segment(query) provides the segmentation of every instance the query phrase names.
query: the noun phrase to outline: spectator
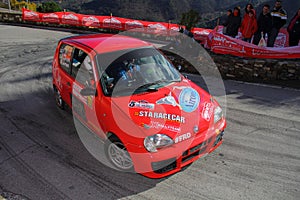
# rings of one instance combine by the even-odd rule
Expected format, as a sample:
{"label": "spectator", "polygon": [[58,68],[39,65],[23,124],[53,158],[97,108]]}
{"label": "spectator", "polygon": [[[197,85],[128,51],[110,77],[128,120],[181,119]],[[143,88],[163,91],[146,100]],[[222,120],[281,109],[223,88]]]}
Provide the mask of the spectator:
{"label": "spectator", "polygon": [[256,13],[252,4],[250,3],[248,3],[245,8],[245,12],[243,18],[243,20],[246,16],[247,18],[249,13],[251,10],[254,10],[254,14],[256,18]]}
{"label": "spectator", "polygon": [[283,9],[281,4],[281,0],[276,0],[275,5],[271,13],[272,19],[272,28],[269,35],[268,36],[267,46],[269,47],[273,47],[277,36],[281,27],[283,27],[287,20],[287,12]]}
{"label": "spectator", "polygon": [[232,15],[230,17],[229,15],[228,24],[226,27],[226,35],[230,36],[234,38],[237,36],[239,27],[240,27],[241,23],[240,9],[237,7],[235,7]]}
{"label": "spectator", "polygon": [[223,34],[226,34],[227,27],[229,23],[229,19],[232,14],[232,10],[230,9],[228,10],[227,11],[226,21],[223,23],[224,28],[223,26]]}
{"label": "spectator", "polygon": [[253,42],[253,44],[258,45],[259,42],[262,36],[261,37],[261,33],[263,33],[263,38],[266,39],[266,34],[269,34],[272,28],[272,18],[270,12],[270,5],[266,4],[263,7],[262,11],[259,16],[257,22],[258,26],[258,30],[257,31],[254,35]]}
{"label": "spectator", "polygon": [[247,16],[244,16],[244,18],[241,25],[240,30],[242,34],[243,38],[243,41],[249,42],[250,44],[252,37],[257,30],[257,23],[256,19],[254,15],[255,11],[253,9],[248,12]]}
{"label": "spectator", "polygon": [[297,46],[299,44],[300,36],[300,7],[297,12],[290,22],[288,28],[287,28],[289,35],[289,46]]}

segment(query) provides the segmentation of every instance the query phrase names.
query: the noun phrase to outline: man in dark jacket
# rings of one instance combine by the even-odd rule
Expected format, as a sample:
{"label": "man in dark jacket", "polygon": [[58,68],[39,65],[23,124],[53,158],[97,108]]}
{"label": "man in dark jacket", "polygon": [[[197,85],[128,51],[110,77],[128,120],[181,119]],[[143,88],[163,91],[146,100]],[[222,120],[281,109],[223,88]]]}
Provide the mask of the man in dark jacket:
{"label": "man in dark jacket", "polygon": [[228,17],[228,24],[224,24],[226,27],[226,35],[230,36],[234,38],[237,36],[239,27],[240,27],[241,23],[240,9],[237,7],[235,7],[233,13],[233,14]]}
{"label": "man in dark jacket", "polygon": [[263,7],[262,11],[259,16],[257,21],[258,27],[258,29],[254,36],[253,43],[257,46],[261,38],[261,32],[263,32],[263,38],[265,39],[266,34],[270,32],[272,28],[272,18],[270,12],[270,5],[266,4]]}
{"label": "man in dark jacket", "polygon": [[289,35],[289,46],[297,46],[299,44],[300,36],[300,7],[297,12],[290,22],[288,28],[287,28]]}
{"label": "man in dark jacket", "polygon": [[273,47],[277,36],[281,27],[286,23],[287,19],[287,12],[283,9],[281,4],[281,0],[276,0],[274,9],[273,9],[271,13],[272,19],[272,28],[269,34],[268,33],[268,37],[267,46],[269,47]]}

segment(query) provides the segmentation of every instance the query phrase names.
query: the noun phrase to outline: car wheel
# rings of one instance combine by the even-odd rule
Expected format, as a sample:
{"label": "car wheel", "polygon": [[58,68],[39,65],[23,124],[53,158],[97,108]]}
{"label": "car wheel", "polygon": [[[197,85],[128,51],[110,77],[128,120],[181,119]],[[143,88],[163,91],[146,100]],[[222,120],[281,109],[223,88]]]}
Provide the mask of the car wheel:
{"label": "car wheel", "polygon": [[54,87],[54,92],[56,104],[60,109],[64,109],[65,104],[64,100],[63,100],[59,90],[58,89]]}
{"label": "car wheel", "polygon": [[131,172],[133,171],[133,163],[131,158],[123,143],[115,136],[110,136],[105,145],[105,147],[106,155],[108,159],[113,165],[115,167],[120,171]]}

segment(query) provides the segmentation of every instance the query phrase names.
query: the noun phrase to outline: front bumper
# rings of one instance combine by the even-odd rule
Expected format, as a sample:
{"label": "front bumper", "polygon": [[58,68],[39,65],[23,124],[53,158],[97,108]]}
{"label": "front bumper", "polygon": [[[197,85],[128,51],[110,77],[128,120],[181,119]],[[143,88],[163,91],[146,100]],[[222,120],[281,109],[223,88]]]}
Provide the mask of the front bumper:
{"label": "front bumper", "polygon": [[199,134],[199,136],[195,136],[192,141],[185,141],[172,146],[155,153],[142,153],[132,155],[133,160],[136,172],[150,178],[161,178],[175,173],[181,170],[201,157],[213,151],[221,145],[223,141],[224,129],[225,126],[216,133],[215,129],[210,133]]}

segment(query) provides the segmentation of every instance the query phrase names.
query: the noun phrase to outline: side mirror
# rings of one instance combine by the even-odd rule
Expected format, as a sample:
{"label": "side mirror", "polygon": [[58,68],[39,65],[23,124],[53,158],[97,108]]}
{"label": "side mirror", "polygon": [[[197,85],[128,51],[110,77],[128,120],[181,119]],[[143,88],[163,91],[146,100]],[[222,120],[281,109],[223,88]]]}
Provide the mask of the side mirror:
{"label": "side mirror", "polygon": [[97,96],[97,92],[95,88],[89,87],[85,87],[87,88],[83,88],[80,92],[81,95],[84,96]]}

